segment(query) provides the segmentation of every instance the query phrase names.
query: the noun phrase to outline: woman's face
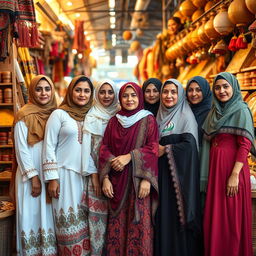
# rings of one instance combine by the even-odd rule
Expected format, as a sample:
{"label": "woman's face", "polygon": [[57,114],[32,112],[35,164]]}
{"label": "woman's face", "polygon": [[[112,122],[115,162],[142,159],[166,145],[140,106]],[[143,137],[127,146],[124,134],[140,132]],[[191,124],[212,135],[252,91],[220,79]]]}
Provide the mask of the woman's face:
{"label": "woman's face", "polygon": [[130,87],[126,87],[126,88],[123,94],[122,93],[121,101],[123,108],[129,111],[135,110],[138,107],[139,103],[139,99],[137,95],[135,90],[132,87],[128,86]]}
{"label": "woman's face", "polygon": [[194,104],[198,104],[199,103],[203,100],[203,96],[202,91],[200,87],[197,82],[191,82],[187,89],[187,98],[190,103],[194,105]]}
{"label": "woman's face", "polygon": [[38,104],[43,105],[45,105],[49,103],[51,99],[52,94],[52,90],[51,85],[45,80],[43,79],[39,81],[35,88],[35,100]]}
{"label": "woman's face", "polygon": [[176,85],[172,83],[170,83],[165,85],[162,91],[161,97],[163,105],[167,108],[170,108],[176,105],[178,100],[178,90]]}
{"label": "woman's face", "polygon": [[179,25],[177,22],[171,19],[167,21],[169,22],[168,23],[167,25],[168,29],[168,33],[172,35],[174,35],[178,33]]}
{"label": "woman's face", "polygon": [[89,83],[86,81],[81,81],[76,84],[76,85],[73,89],[72,94],[72,98],[74,103],[79,106],[84,106],[89,102],[91,95],[91,89]]}
{"label": "woman's face", "polygon": [[224,79],[218,79],[215,83],[213,87],[213,90],[216,97],[220,102],[224,103],[228,101],[232,98],[233,94],[233,89],[231,85]]}
{"label": "woman's face", "polygon": [[98,97],[99,101],[103,107],[108,107],[113,103],[115,95],[112,86],[106,83],[100,87],[98,94]]}
{"label": "woman's face", "polygon": [[150,104],[154,104],[158,102],[160,98],[160,94],[155,85],[151,83],[146,87],[146,89],[144,93],[144,97],[146,102]]}

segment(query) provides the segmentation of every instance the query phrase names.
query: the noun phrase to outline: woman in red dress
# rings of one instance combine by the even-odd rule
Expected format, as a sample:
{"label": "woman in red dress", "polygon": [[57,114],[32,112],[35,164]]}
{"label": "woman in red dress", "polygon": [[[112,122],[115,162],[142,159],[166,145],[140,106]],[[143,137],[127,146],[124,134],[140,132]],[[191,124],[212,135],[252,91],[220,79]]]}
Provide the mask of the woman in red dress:
{"label": "woman in red dress", "polygon": [[106,248],[106,255],[116,255],[120,256],[125,255],[153,255],[153,227],[152,222],[157,204],[157,198],[158,186],[157,182],[158,168],[158,128],[154,117],[151,112],[143,109],[143,93],[140,87],[134,83],[126,83],[120,90],[119,97],[121,109],[115,116],[111,118],[106,128],[100,149],[99,158],[100,179],[103,184],[102,190],[109,199],[109,217],[107,229]]}
{"label": "woman in red dress", "polygon": [[234,76],[226,72],[222,72],[215,77],[213,88],[214,99],[212,108],[207,117],[203,126],[204,134],[201,163],[201,189],[206,191],[206,198],[204,216],[204,243],[206,256],[222,256],[226,255],[239,256],[252,256],[252,221],[251,198],[250,175],[247,159],[250,150],[255,155],[254,134],[253,121],[251,113],[247,105],[242,99],[238,82]]}

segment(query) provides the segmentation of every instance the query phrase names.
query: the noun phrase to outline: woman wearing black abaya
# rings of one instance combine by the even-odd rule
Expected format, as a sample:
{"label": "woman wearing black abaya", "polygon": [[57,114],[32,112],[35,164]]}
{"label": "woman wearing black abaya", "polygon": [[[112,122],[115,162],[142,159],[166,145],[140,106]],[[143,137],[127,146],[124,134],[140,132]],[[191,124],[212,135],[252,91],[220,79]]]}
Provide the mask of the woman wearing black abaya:
{"label": "woman wearing black abaya", "polygon": [[197,123],[193,114],[185,98],[185,92],[181,84],[176,79],[169,79],[164,84],[160,94],[160,107],[157,116],[157,120],[159,127],[160,138],[159,147],[159,193],[160,201],[156,221],[156,234],[155,255],[160,256],[198,256],[200,249],[198,245],[200,233],[200,213],[199,178],[198,139]]}

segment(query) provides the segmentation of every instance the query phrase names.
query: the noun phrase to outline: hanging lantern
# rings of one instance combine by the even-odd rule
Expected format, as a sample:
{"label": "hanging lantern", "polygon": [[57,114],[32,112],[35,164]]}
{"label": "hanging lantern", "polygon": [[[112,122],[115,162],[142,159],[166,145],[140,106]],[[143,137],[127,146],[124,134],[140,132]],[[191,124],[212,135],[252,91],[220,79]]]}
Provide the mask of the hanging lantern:
{"label": "hanging lantern", "polygon": [[215,17],[213,21],[213,24],[215,29],[219,34],[224,35],[228,35],[231,31],[232,33],[233,27],[234,29],[234,24],[229,20],[228,15],[227,9],[225,5],[222,5],[219,12]]}
{"label": "hanging lantern", "polygon": [[223,39],[219,41],[215,46],[212,51],[212,53],[219,55],[223,55],[226,54],[226,53],[228,49],[227,45],[226,44]]}
{"label": "hanging lantern", "polygon": [[213,2],[215,1],[208,1],[205,6],[204,9],[205,12],[209,10],[211,7],[212,9],[212,5],[213,7],[215,3]]}
{"label": "hanging lantern", "polygon": [[194,6],[199,7],[197,8],[201,8],[205,6],[206,2],[206,0],[191,0]]}
{"label": "hanging lantern", "polygon": [[216,13],[212,12],[210,14],[210,18],[208,22],[207,21],[204,27],[204,30],[206,35],[210,40],[214,40],[215,39],[220,35],[216,30],[213,23],[215,14]]}
{"label": "hanging lantern", "polygon": [[206,23],[206,19],[205,16],[202,20],[202,24],[199,28],[198,31],[198,35],[200,42],[201,40],[202,45],[204,45],[210,42],[210,40],[207,36],[205,32],[205,29],[204,28]]}
{"label": "hanging lantern", "polygon": [[143,36],[144,33],[143,30],[142,31],[139,27],[136,31],[136,34],[138,37]]}
{"label": "hanging lantern", "polygon": [[246,7],[247,7],[250,12],[256,15],[256,1],[254,0],[245,0]]}
{"label": "hanging lantern", "polygon": [[131,40],[132,39],[132,35],[131,31],[124,31],[123,34],[123,39],[126,40]]}
{"label": "hanging lantern", "polygon": [[200,16],[204,13],[202,9],[199,9],[195,11],[192,16],[192,22],[196,21]]}
{"label": "hanging lantern", "polygon": [[[229,5],[228,12],[228,16],[230,21],[237,26],[246,26],[246,25],[254,20],[254,16],[247,8],[245,2],[245,0],[235,0]],[[256,2],[255,0],[254,1]]]}
{"label": "hanging lantern", "polygon": [[181,3],[179,10],[180,10],[181,14],[187,18],[190,18],[194,12],[195,10],[196,12],[196,8],[190,0],[185,0],[185,1]]}
{"label": "hanging lantern", "polygon": [[140,42],[138,41],[133,41],[130,46],[130,50],[133,52],[136,52],[141,46],[140,47]]}

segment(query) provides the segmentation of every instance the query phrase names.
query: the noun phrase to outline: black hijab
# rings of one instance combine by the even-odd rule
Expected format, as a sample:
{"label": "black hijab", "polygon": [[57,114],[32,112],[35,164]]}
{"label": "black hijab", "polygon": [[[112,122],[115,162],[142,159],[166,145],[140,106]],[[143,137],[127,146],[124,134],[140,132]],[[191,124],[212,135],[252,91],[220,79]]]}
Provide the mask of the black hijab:
{"label": "black hijab", "polygon": [[189,80],[187,85],[186,88],[186,97],[188,90],[189,86],[192,82],[196,82],[202,90],[203,98],[201,102],[197,104],[191,104],[190,102],[190,106],[195,116],[196,120],[198,124],[198,128],[199,134],[198,132],[199,138],[199,143],[201,144],[203,134],[202,130],[202,126],[211,108],[212,102],[212,93],[209,84],[206,79],[200,76],[195,76]]}
{"label": "black hijab", "polygon": [[161,92],[162,83],[159,79],[155,78],[151,78],[147,80],[143,83],[142,91],[143,89],[144,103],[144,109],[150,111],[156,117],[159,108],[160,102],[160,98],[159,101],[154,104],[147,103],[145,100],[145,93],[146,89],[149,84],[154,84],[158,91]]}

